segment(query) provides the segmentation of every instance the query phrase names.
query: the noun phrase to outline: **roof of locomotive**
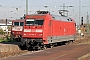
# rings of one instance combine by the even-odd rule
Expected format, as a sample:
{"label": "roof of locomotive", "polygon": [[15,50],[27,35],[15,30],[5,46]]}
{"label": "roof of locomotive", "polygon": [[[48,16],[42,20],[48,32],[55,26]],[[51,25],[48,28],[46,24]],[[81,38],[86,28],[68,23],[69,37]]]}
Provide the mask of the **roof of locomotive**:
{"label": "roof of locomotive", "polygon": [[42,18],[43,20],[46,16],[46,14],[29,14],[31,15],[26,15],[26,19],[31,18],[37,18],[35,19],[39,18]]}
{"label": "roof of locomotive", "polygon": [[48,14],[31,14],[29,15],[25,15],[28,16],[46,16]]}
{"label": "roof of locomotive", "polygon": [[[49,15],[55,20],[65,21],[70,22],[71,21],[75,21],[70,18],[71,17],[57,15],[52,14],[48,14]],[[42,18],[45,18],[47,14],[29,14],[31,15],[26,15],[30,17],[28,18],[33,18],[34,16],[42,16]],[[39,18],[41,17],[37,17]]]}
{"label": "roof of locomotive", "polygon": [[14,20],[11,22],[24,22],[24,19],[19,19],[18,20]]}
{"label": "roof of locomotive", "polygon": [[69,17],[66,16],[54,15],[53,14],[51,15],[53,19],[63,21],[74,21]]}

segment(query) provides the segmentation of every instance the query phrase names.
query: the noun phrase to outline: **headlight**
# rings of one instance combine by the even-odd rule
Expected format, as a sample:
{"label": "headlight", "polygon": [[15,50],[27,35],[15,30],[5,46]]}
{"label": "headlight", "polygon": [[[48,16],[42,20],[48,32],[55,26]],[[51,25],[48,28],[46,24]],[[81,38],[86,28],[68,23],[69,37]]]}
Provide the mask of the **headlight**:
{"label": "headlight", "polygon": [[25,33],[24,35],[26,35]]}
{"label": "headlight", "polygon": [[42,36],[42,34],[39,34],[39,36]]}
{"label": "headlight", "polygon": [[24,29],[24,32],[31,32],[31,29]]}
{"label": "headlight", "polygon": [[40,29],[36,29],[36,32],[42,32],[42,30]]}

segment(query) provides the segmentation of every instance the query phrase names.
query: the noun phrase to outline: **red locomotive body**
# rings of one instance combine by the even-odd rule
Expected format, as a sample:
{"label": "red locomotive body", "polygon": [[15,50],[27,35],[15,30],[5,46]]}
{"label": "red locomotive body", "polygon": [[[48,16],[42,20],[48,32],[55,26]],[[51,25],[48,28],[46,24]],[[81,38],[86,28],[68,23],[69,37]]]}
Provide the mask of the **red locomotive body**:
{"label": "red locomotive body", "polygon": [[51,46],[58,43],[59,42],[68,41],[73,40],[71,41],[75,40],[76,30],[76,28],[74,20],[70,19],[72,18],[55,15],[45,14],[34,14],[32,15],[27,15],[25,19],[24,29],[23,30],[22,41],[23,45],[25,45],[29,48],[33,47],[31,48],[35,49],[33,48],[42,48],[43,47],[44,48],[48,46],[52,47]]}
{"label": "red locomotive body", "polygon": [[20,41],[22,36],[22,32],[24,23],[24,20],[13,20],[12,23],[11,36],[12,39],[16,41]]}

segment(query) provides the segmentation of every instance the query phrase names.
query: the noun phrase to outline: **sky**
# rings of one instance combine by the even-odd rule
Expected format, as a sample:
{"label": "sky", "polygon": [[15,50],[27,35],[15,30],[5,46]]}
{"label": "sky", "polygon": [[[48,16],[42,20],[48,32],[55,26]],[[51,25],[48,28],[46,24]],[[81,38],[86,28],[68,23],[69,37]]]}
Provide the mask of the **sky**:
{"label": "sky", "polygon": [[[90,16],[90,0],[28,0],[28,14],[32,14],[39,10],[49,10],[51,13],[56,15],[57,13],[58,15],[58,10],[62,10],[64,8],[62,7],[65,2],[65,6],[74,6],[72,7],[67,7],[69,8],[65,7],[65,9],[69,11],[68,13],[68,17],[69,16],[75,19],[76,23],[79,24],[80,24],[80,18],[83,17],[84,19],[84,23],[86,23],[86,19],[87,13],[87,11]],[[17,19],[23,16],[26,12],[26,7],[25,9],[26,5],[26,0],[0,0],[0,19],[7,19],[5,18],[10,19]],[[45,6],[48,6],[46,9]]]}

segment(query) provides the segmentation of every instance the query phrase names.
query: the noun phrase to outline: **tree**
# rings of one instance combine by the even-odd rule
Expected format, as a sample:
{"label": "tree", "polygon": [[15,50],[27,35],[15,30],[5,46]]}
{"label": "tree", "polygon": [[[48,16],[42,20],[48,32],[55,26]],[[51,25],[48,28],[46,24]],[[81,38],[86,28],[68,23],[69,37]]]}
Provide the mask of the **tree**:
{"label": "tree", "polygon": [[4,33],[3,29],[0,29],[0,34],[3,34]]}

